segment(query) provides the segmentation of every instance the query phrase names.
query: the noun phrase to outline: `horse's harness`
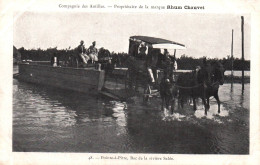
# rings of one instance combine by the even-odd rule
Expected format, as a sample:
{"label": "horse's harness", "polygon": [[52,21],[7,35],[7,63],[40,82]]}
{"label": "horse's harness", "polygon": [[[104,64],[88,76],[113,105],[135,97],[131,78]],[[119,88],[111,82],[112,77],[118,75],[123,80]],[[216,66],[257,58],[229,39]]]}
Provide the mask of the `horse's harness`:
{"label": "horse's harness", "polygon": [[[173,86],[178,88],[185,89],[194,89],[205,85],[206,84],[208,83],[203,82],[201,83],[200,83],[190,87],[181,86],[176,84],[177,83],[173,83]],[[207,87],[213,87],[215,85],[220,83],[219,80],[216,81],[208,85],[205,86]],[[213,74],[210,78],[212,79],[213,75],[214,76]]]}
{"label": "horse's harness", "polygon": [[[174,83],[173,85],[176,87],[184,89],[192,89],[197,88],[204,85],[204,83],[201,83],[190,87],[186,87],[177,85]],[[220,82],[218,81],[215,82],[209,85],[211,87],[212,87],[218,83]]]}

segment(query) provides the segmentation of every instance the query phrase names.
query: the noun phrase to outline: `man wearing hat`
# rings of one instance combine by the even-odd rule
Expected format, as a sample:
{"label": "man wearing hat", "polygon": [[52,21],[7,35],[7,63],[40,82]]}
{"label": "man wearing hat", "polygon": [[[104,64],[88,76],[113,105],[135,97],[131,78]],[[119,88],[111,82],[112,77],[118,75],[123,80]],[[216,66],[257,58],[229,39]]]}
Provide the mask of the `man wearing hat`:
{"label": "man wearing hat", "polygon": [[81,39],[80,44],[77,49],[78,49],[79,56],[82,58],[84,64],[88,64],[87,63],[89,59],[89,57],[86,53],[86,50],[84,45],[84,41],[82,40]]}
{"label": "man wearing hat", "polygon": [[87,51],[90,58],[92,62],[93,63],[97,61],[98,61],[98,51],[96,47],[95,48],[96,43],[97,42],[93,41],[91,46],[89,47]]}
{"label": "man wearing hat", "polygon": [[147,55],[148,47],[146,44],[147,43],[142,42],[139,46],[138,50],[139,50],[138,56],[137,57],[142,60],[145,60]]}

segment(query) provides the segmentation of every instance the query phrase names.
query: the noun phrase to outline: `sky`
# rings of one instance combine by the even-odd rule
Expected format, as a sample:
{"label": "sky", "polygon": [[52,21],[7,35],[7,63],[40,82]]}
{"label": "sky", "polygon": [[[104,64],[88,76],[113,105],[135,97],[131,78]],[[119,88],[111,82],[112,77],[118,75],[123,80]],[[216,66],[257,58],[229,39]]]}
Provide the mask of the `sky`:
{"label": "sky", "polygon": [[[198,14],[183,13],[179,14],[173,13],[79,13],[67,12],[47,13],[25,12],[14,21],[14,45],[18,48],[23,47],[27,49],[38,48],[45,49],[58,46],[58,49],[74,48],[78,46],[81,40],[84,40],[86,47],[89,47],[94,40],[97,44],[97,48],[103,47],[111,51],[118,52],[128,52],[129,41],[129,37],[135,35],[141,35],[167,39],[184,44],[187,50],[177,50],[177,58],[184,54],[197,58],[205,56],[211,58],[221,58],[226,57],[231,54],[231,39],[232,29],[234,29],[234,41],[233,53],[235,58],[241,58],[241,15],[231,14]],[[244,15],[244,31],[245,59],[250,60],[250,15]]]}

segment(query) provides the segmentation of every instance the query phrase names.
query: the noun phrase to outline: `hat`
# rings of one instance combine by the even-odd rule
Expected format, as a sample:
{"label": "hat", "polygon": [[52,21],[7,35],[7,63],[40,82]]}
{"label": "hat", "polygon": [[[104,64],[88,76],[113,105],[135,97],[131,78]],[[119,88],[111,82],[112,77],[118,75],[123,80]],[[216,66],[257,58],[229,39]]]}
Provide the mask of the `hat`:
{"label": "hat", "polygon": [[95,44],[96,42],[97,41],[93,41],[92,44]]}
{"label": "hat", "polygon": [[200,66],[196,66],[196,69],[201,69],[201,67]]}

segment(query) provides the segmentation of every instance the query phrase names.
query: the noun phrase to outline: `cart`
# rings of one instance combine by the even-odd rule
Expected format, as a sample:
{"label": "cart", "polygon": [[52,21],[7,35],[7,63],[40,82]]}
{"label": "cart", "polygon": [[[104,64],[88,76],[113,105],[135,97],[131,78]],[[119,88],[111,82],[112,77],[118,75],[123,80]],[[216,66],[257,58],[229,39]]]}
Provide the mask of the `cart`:
{"label": "cart", "polygon": [[[128,51],[129,56],[125,62],[128,69],[125,75],[125,89],[127,93],[133,93],[134,90],[136,94],[143,94],[143,102],[148,102],[150,97],[158,96],[159,92],[159,85],[163,75],[163,69],[160,65],[160,61],[164,60],[158,57],[163,57],[164,54],[160,53],[163,50],[173,49],[174,53],[173,57],[175,58],[176,50],[179,49],[185,49],[185,45],[172,41],[159,38],[144,36],[132,36],[129,40],[129,53]],[[150,73],[152,69],[157,75],[155,76]]]}

